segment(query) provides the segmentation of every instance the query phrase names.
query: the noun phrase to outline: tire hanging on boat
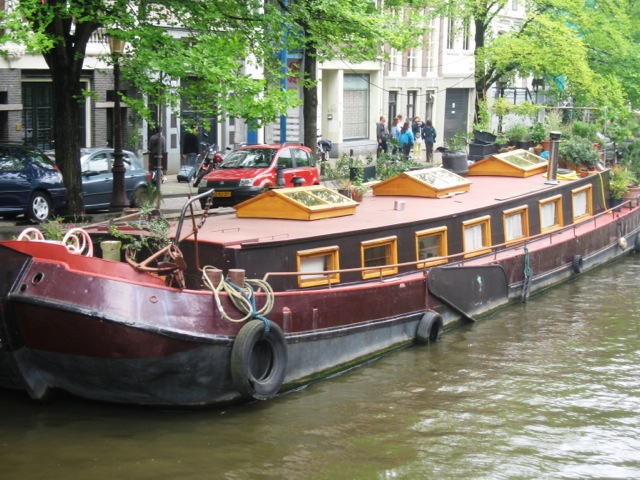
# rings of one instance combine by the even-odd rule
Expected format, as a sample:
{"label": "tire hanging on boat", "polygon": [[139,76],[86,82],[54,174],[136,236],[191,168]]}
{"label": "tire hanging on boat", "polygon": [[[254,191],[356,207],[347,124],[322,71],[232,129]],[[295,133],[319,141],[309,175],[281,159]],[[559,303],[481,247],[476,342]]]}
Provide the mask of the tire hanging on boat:
{"label": "tire hanging on boat", "polygon": [[265,329],[265,322],[261,320],[252,320],[243,326],[236,337],[231,354],[231,374],[234,385],[243,396],[259,400],[265,400],[275,396],[284,381],[288,358],[288,352],[284,335],[279,326],[272,322]]}
{"label": "tire hanging on boat", "polygon": [[574,255],[573,259],[572,260],[572,266],[573,272],[577,274],[582,272],[583,262],[583,258],[579,255]]}
{"label": "tire hanging on boat", "polygon": [[427,311],[420,320],[416,332],[416,343],[427,344],[437,341],[437,340],[443,327],[443,322],[441,317],[438,313],[431,311]]}

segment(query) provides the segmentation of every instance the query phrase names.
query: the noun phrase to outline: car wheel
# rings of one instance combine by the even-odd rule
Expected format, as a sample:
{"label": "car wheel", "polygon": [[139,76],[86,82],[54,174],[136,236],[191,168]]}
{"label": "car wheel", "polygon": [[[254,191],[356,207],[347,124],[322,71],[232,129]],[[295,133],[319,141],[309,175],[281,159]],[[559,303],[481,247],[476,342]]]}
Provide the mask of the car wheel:
{"label": "car wheel", "polygon": [[140,187],[134,191],[131,196],[131,200],[130,204],[131,208],[140,208],[143,203],[144,203],[144,199],[147,195],[146,187]]}
{"label": "car wheel", "polygon": [[30,198],[28,208],[28,216],[29,220],[35,223],[40,223],[49,219],[53,212],[51,202],[47,194],[42,192],[34,192]]}

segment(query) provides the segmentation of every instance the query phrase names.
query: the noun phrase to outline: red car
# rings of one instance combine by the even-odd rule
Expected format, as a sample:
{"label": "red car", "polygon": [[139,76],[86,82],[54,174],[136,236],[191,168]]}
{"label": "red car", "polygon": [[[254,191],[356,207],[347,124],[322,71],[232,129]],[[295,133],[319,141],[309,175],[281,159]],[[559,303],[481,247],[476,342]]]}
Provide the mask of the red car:
{"label": "red car", "polygon": [[[320,183],[318,171],[315,165],[315,158],[310,149],[302,145],[278,144],[270,145],[252,145],[241,147],[235,150],[226,157],[219,167],[206,175],[200,185],[198,192],[201,193],[214,188],[213,207],[228,206],[233,206],[257,195],[269,188],[286,187],[292,187],[302,185],[316,185]],[[202,200],[203,208],[206,201]]]}

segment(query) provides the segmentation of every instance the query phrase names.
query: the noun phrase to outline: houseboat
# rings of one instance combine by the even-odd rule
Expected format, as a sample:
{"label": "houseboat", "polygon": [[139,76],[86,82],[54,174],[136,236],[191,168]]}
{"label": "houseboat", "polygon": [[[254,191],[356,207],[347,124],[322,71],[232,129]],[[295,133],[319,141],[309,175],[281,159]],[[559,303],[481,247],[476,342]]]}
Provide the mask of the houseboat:
{"label": "houseboat", "polygon": [[0,387],[25,390],[33,399],[44,399],[59,389],[87,399],[154,406],[206,406],[267,399],[415,343],[432,343],[443,332],[463,322],[472,322],[512,302],[517,302],[639,248],[640,210],[635,202],[608,209],[608,169],[581,177],[558,175],[555,166],[520,150],[483,159],[470,166],[466,177],[438,167],[409,171],[375,184],[360,204],[323,186],[273,189],[236,206],[233,214],[205,214],[203,218],[188,218],[189,203],[173,229],[171,245],[143,260],[116,261],[100,258],[99,230],[76,232],[63,242],[50,242],[34,237],[0,242]]}

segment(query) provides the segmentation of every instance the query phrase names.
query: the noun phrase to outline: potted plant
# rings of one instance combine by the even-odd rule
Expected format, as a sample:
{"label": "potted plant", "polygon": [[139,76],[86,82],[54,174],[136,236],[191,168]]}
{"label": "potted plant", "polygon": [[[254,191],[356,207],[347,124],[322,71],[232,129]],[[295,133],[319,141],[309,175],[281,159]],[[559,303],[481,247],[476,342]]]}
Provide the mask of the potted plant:
{"label": "potted plant", "polygon": [[536,122],[533,126],[531,130],[531,139],[534,144],[534,150],[538,156],[544,149],[542,142],[548,138],[548,133],[546,128],[542,122]]}
{"label": "potted plant", "polygon": [[573,167],[579,172],[581,167],[583,167],[587,170],[595,168],[600,160],[599,153],[592,148],[592,143],[587,139],[576,136],[569,136],[561,141],[559,148],[559,154],[567,164]]}
{"label": "potted plant", "polygon": [[528,130],[527,126],[523,123],[515,123],[506,128],[505,135],[508,139],[510,144],[514,145],[517,148],[522,148],[527,149],[530,147]]}
{"label": "potted plant", "polygon": [[633,173],[628,170],[623,166],[620,165],[615,167],[610,171],[611,175],[609,181],[609,189],[612,206],[616,206],[620,204],[632,185],[636,183],[637,180]]}
{"label": "potted plant", "polygon": [[454,136],[446,139],[442,154],[442,167],[455,173],[462,176],[466,176],[468,172],[468,155],[466,150],[467,138],[464,132],[457,132]]}

